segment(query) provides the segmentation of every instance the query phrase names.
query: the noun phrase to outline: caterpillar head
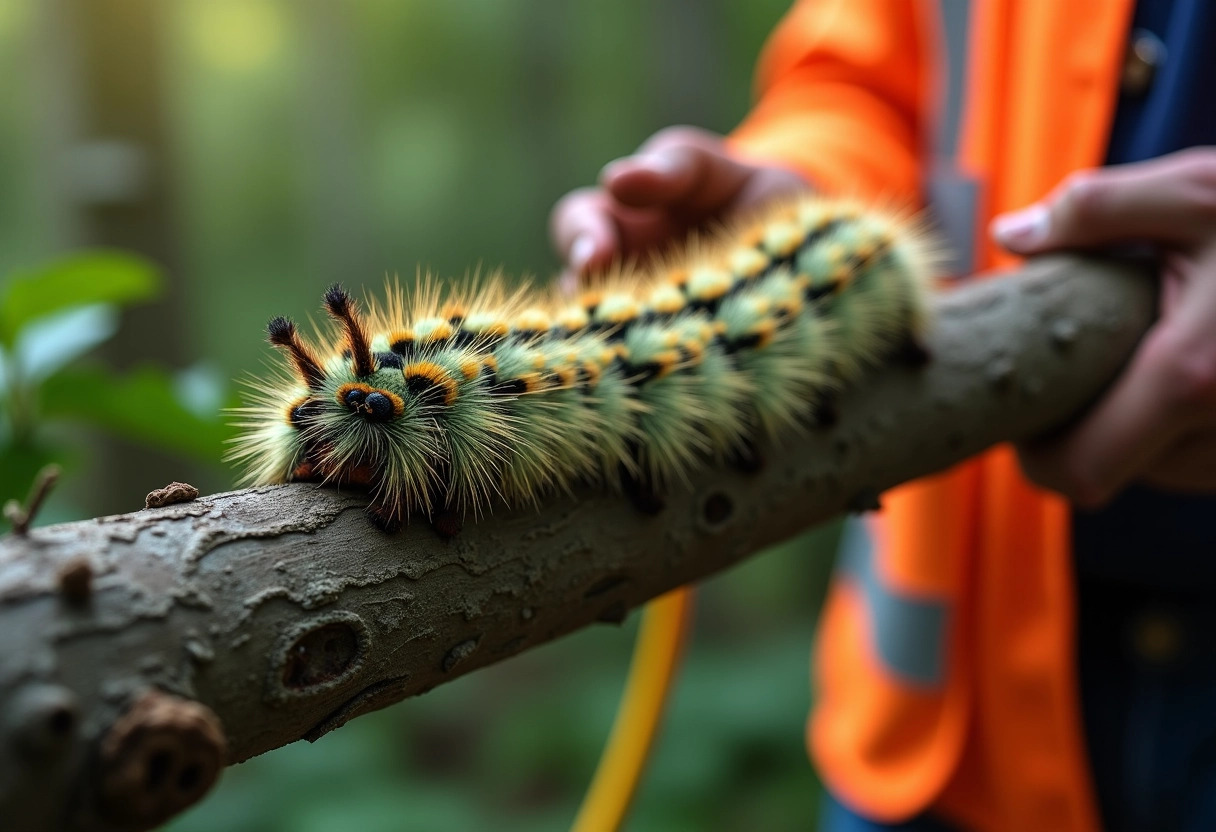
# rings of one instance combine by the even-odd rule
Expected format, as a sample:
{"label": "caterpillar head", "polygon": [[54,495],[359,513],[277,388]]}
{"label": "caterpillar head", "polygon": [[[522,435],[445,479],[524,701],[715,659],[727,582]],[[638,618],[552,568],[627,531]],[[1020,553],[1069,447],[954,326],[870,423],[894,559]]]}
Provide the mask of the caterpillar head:
{"label": "caterpillar head", "polygon": [[340,286],[332,286],[325,294],[325,308],[342,329],[340,345],[329,358],[321,361],[287,318],[273,318],[268,327],[270,342],[286,353],[307,393],[288,404],[285,422],[291,427],[292,469],[283,479],[315,479],[370,486],[376,493],[388,495],[393,503],[408,501],[424,505],[426,488],[417,473],[434,470],[439,451],[433,410],[455,395],[454,383],[446,371],[427,361],[406,362],[402,355],[392,349],[376,352],[355,301]]}

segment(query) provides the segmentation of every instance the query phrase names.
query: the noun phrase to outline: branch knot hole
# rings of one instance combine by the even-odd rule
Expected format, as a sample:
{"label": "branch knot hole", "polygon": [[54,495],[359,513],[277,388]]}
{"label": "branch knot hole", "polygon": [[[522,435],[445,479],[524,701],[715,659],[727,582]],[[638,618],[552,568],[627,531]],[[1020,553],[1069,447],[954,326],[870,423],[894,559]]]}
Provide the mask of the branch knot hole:
{"label": "branch knot hole", "polygon": [[369,635],[362,619],[350,612],[332,612],[290,629],[281,641],[271,668],[270,698],[280,700],[320,694],[344,684],[358,674],[369,648]]}
{"label": "branch knot hole", "polygon": [[217,780],[227,757],[227,743],[219,720],[207,706],[152,689],[141,696],[111,727],[101,741],[99,763],[101,768],[100,813],[109,822],[131,828],[150,828],[158,825],[199,800]]}
{"label": "branch knot hole", "polygon": [[703,530],[710,533],[719,533],[730,525],[735,515],[734,501],[730,495],[722,491],[712,491],[699,502],[697,525]]}

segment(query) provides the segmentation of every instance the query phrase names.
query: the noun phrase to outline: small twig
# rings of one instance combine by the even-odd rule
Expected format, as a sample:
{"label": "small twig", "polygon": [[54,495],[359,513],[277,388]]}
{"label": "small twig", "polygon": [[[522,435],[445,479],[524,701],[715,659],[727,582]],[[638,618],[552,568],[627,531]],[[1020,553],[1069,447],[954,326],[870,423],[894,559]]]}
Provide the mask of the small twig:
{"label": "small twig", "polygon": [[16,535],[25,535],[45,500],[60,476],[61,470],[57,464],[50,464],[43,467],[36,476],[24,508],[15,500],[8,500],[3,509],[4,516],[12,525],[12,532]]}

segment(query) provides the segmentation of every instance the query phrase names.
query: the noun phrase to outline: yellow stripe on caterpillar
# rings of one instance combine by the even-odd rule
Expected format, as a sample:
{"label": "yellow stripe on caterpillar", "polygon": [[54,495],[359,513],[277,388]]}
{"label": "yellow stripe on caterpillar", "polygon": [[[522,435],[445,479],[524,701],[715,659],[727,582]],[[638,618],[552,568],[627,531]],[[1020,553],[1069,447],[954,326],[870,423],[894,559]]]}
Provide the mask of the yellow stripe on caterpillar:
{"label": "yellow stripe on caterpillar", "polygon": [[549,316],[544,310],[534,307],[523,310],[516,318],[514,322],[514,330],[527,334],[538,334],[547,331],[551,325]]}
{"label": "yellow stripe on caterpillar", "polygon": [[710,267],[702,267],[695,270],[690,274],[686,288],[686,292],[691,300],[703,303],[719,300],[727,294],[735,283],[731,274],[727,271]]}
{"label": "yellow stripe on caterpillar", "polygon": [[733,250],[729,257],[729,266],[732,272],[745,279],[753,279],[765,271],[771,264],[771,258],[761,251],[753,247],[743,247]]}
{"label": "yellow stripe on caterpillar", "polygon": [[416,322],[413,328],[416,339],[422,343],[432,343],[448,339],[453,335],[455,330],[450,322],[443,318],[430,318]]}
{"label": "yellow stripe on caterpillar", "polygon": [[675,315],[685,308],[686,300],[682,291],[673,284],[660,284],[652,291],[648,301],[649,308],[657,313],[665,315]]}
{"label": "yellow stripe on caterpillar", "polygon": [[611,325],[621,325],[631,322],[639,316],[639,305],[634,299],[626,295],[612,294],[604,297],[596,309],[593,318],[596,322]]}
{"label": "yellow stripe on caterpillar", "polygon": [[569,332],[577,332],[587,327],[590,322],[590,318],[586,311],[579,307],[565,307],[557,315],[555,320],[558,325]]}

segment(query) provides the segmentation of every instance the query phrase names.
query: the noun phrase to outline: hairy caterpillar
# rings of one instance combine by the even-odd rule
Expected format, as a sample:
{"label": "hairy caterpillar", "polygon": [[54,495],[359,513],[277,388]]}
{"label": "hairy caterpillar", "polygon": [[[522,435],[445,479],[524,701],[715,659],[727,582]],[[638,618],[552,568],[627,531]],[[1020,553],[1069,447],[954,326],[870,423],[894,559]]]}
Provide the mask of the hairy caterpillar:
{"label": "hairy caterpillar", "polygon": [[510,293],[499,279],[458,290],[443,300],[431,285],[409,297],[392,285],[384,302],[370,301],[367,313],[338,285],[326,292],[324,305],[334,325],[319,348],[308,344],[286,317],[269,322],[269,341],[288,356],[288,371],[254,385],[256,401],[242,412],[242,433],[230,456],[247,467],[246,482],[316,481],[364,486],[370,491],[369,517],[382,528],[392,531],[412,516],[478,515],[499,502],[518,507],[580,483],[625,484],[644,508],[668,484],[686,480],[698,466],[748,457],[755,443],[810,424],[840,386],[908,345],[914,345],[925,322],[924,286],[933,260],[925,239],[912,225],[851,201],[806,197],[771,207],[749,221],[737,223],[651,269],[617,270],[574,301],[521,289]]}

